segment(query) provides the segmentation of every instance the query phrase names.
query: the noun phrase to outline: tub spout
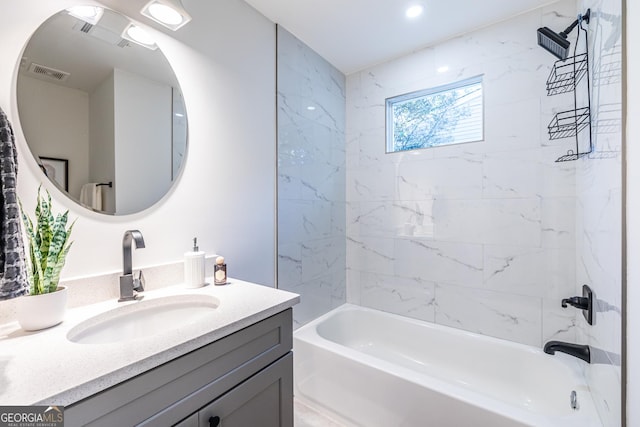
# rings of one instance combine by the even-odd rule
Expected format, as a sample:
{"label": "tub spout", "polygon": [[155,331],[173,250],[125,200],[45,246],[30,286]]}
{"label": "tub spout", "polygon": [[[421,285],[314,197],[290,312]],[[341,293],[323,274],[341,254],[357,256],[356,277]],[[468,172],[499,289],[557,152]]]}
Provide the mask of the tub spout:
{"label": "tub spout", "polygon": [[583,360],[587,362],[587,363],[591,363],[590,347],[587,345],[581,345],[556,341],[550,341],[545,344],[544,349],[545,353],[553,355],[557,351],[565,353]]}

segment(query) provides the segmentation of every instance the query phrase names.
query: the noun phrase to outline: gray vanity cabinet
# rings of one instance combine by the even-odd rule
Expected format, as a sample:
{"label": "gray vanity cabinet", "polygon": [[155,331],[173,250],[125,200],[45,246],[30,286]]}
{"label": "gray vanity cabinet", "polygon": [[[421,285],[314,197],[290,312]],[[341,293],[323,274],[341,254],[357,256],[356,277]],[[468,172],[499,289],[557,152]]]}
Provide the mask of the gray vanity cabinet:
{"label": "gray vanity cabinet", "polygon": [[65,426],[144,426],[215,427],[217,422],[220,427],[293,427],[292,329],[291,308],[166,363],[158,367],[65,408]]}
{"label": "gray vanity cabinet", "polygon": [[196,413],[179,423],[174,427],[248,427],[252,426],[267,427],[292,426],[289,404],[283,404],[289,396],[288,390],[292,388],[291,380],[292,360],[294,356],[290,353],[246,381],[201,409]]}

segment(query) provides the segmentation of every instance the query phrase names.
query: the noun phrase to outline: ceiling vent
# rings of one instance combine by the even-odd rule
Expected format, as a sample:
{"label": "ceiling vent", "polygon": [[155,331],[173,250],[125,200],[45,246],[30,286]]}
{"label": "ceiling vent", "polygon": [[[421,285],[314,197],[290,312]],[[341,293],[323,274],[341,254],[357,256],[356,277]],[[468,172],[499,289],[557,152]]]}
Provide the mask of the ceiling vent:
{"label": "ceiling vent", "polygon": [[118,34],[107,28],[99,25],[93,25],[82,21],[76,23],[73,27],[72,26],[73,30],[81,32],[93,37],[101,40],[111,45],[116,46],[121,48],[125,47],[129,45],[128,41],[124,39]]}
{"label": "ceiling vent", "polygon": [[94,25],[84,21],[78,20],[73,26],[72,28],[73,30],[89,34],[94,26]]}
{"label": "ceiling vent", "polygon": [[29,73],[52,80],[60,82],[66,81],[70,75],[70,73],[34,63],[31,63],[29,69]]}
{"label": "ceiling vent", "polygon": [[84,23],[79,30],[84,33],[89,33],[94,26],[95,25],[85,22]]}

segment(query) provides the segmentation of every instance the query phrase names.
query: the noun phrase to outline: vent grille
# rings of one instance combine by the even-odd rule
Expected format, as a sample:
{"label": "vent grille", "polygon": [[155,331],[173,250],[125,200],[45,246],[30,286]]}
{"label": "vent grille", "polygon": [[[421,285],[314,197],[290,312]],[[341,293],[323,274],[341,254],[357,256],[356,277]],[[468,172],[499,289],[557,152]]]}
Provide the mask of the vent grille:
{"label": "vent grille", "polygon": [[89,33],[93,27],[95,25],[85,22],[84,21],[84,25],[78,30],[84,33]]}
{"label": "vent grille", "polygon": [[75,23],[72,28],[74,30],[103,41],[110,45],[122,48],[129,46],[129,42],[116,33],[112,29],[98,25],[94,25],[81,21]]}
{"label": "vent grille", "polygon": [[31,63],[29,70],[30,73],[53,80],[61,82],[67,80],[70,75],[70,73],[34,63]]}

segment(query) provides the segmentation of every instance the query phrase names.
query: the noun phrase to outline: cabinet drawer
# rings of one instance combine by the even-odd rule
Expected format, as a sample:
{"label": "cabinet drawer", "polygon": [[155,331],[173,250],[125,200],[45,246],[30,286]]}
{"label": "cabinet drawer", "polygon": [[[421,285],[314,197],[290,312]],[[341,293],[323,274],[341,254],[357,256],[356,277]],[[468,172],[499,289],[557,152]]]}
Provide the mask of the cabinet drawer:
{"label": "cabinet drawer", "polygon": [[272,427],[293,427],[293,401],[292,364],[293,356],[291,352],[284,357],[228,392],[200,410],[198,414],[198,427],[245,427],[249,426]]}
{"label": "cabinet drawer", "polygon": [[[133,378],[65,408],[65,420],[68,426],[86,425],[93,426],[130,426],[138,424],[165,426],[175,424],[236,385],[289,352],[292,347],[292,328],[291,309],[282,312]],[[153,416],[162,412],[162,419]]]}

